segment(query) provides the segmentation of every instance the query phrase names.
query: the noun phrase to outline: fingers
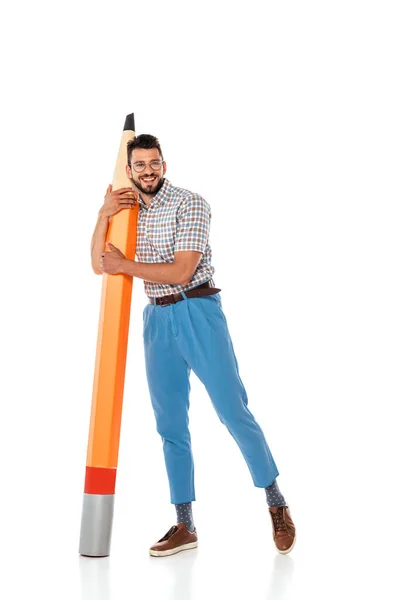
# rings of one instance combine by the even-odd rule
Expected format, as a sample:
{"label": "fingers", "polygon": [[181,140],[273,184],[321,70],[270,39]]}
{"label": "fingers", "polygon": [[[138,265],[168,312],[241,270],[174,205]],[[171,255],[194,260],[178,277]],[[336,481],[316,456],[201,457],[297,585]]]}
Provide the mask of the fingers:
{"label": "fingers", "polygon": [[131,187],[123,187],[125,188],[120,188],[114,191],[114,193],[119,194],[123,194],[127,192],[132,193],[130,194],[136,195],[136,194],[132,189]]}
{"label": "fingers", "polygon": [[118,193],[117,197],[115,199],[116,202],[119,207],[124,208],[131,206],[135,206],[137,202],[137,194],[131,190],[130,191],[126,191],[122,193]]}
{"label": "fingers", "polygon": [[136,206],[139,198],[138,194],[130,187],[124,187],[114,191],[112,191],[112,186],[110,183],[105,196],[104,209],[105,214],[109,217],[113,216],[123,209],[131,209]]}
{"label": "fingers", "polygon": [[137,199],[137,195],[135,192],[129,191],[131,192],[127,192],[118,195],[118,199],[131,199],[136,201]]}
{"label": "fingers", "polygon": [[114,251],[120,252],[120,250],[115,246],[111,243],[110,242],[106,242],[106,245],[107,247],[111,252]]}
{"label": "fingers", "polygon": [[121,195],[128,194],[128,196],[135,197],[137,196],[136,192],[133,191],[132,187],[128,187],[120,188],[116,190],[112,190],[112,184],[109,184],[106,191],[106,194],[112,193],[112,194],[120,196]]}
{"label": "fingers", "polygon": [[137,205],[135,201],[130,201],[132,202],[119,202],[118,205],[121,209],[124,208],[132,208]]}

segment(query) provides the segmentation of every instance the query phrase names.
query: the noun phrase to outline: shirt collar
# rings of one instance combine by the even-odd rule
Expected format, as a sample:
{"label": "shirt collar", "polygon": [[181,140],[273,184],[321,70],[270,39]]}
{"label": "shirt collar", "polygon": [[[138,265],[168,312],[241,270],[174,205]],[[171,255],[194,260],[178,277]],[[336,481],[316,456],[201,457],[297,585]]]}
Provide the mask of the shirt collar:
{"label": "shirt collar", "polygon": [[146,204],[139,193],[139,203],[143,209],[147,209],[154,206],[158,206],[160,204],[164,201],[170,198],[172,195],[173,186],[171,184],[168,179],[164,178],[164,182],[162,186],[155,196],[152,198],[150,206],[146,205]]}

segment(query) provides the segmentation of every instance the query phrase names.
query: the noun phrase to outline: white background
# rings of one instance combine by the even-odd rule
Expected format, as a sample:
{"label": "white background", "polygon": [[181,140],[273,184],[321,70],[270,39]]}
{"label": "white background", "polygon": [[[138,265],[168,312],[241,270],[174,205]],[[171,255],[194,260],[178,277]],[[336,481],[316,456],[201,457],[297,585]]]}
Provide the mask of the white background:
{"label": "white background", "polygon": [[[394,572],[398,550],[398,486],[399,323],[399,13],[395,1],[211,2],[115,2],[111,8],[100,2],[42,2],[12,4],[2,8],[0,41],[2,61],[1,158],[1,471],[1,596],[8,599],[29,597],[112,600],[126,598],[186,600],[248,597],[262,599],[399,597]],[[264,491],[254,487],[241,452],[219,420],[201,383],[192,375],[190,422],[195,460],[197,500],[193,507],[200,548],[163,559],[150,558],[147,549],[175,522],[160,440],[156,430],[144,370],[141,319],[146,300],[141,279],[134,282],[111,557],[87,559],[78,555],[81,509],[102,279],[91,271],[89,250],[96,217],[112,175],[125,116],[134,111],[137,132],[159,136],[172,183],[201,193],[211,205],[213,265],[251,409],[262,427],[280,472],[278,481],[298,530],[297,544],[289,556],[276,553]]]}

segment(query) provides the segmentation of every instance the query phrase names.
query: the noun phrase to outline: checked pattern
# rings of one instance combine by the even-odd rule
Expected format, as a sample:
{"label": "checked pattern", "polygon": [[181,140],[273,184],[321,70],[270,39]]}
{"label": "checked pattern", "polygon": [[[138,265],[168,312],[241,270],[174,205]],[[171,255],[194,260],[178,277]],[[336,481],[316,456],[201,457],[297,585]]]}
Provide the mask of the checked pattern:
{"label": "checked pattern", "polygon": [[211,212],[209,204],[198,194],[174,186],[165,178],[162,187],[152,200],[149,208],[139,195],[139,210],[136,255],[139,262],[148,263],[174,262],[174,253],[180,251],[198,251],[203,253],[195,273],[190,282],[186,286],[159,284],[144,280],[145,292],[149,297],[159,297],[188,290],[212,278],[215,270],[211,265],[212,253],[209,243]]}

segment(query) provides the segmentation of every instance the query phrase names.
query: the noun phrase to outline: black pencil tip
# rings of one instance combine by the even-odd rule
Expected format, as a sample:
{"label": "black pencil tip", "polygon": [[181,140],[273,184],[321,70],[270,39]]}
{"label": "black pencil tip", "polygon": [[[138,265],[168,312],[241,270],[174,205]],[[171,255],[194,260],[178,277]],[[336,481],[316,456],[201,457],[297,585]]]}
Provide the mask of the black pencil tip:
{"label": "black pencil tip", "polygon": [[126,115],[126,118],[124,127],[124,131],[126,130],[130,130],[135,131],[134,113],[133,113]]}

